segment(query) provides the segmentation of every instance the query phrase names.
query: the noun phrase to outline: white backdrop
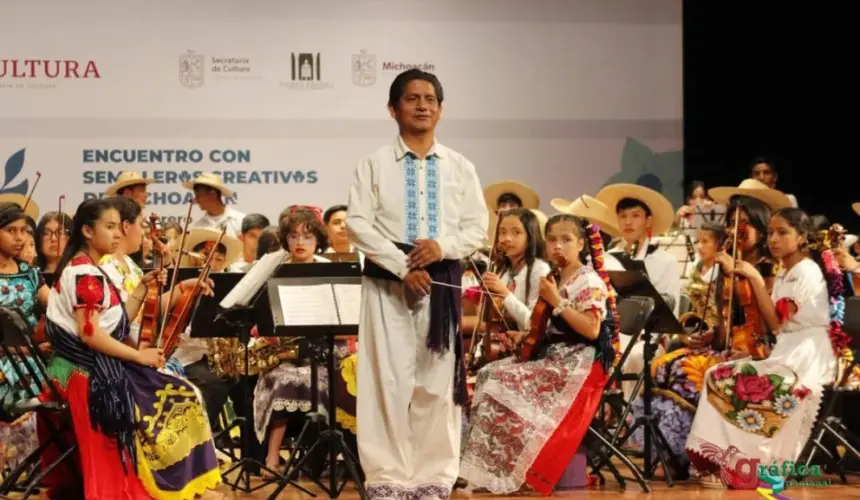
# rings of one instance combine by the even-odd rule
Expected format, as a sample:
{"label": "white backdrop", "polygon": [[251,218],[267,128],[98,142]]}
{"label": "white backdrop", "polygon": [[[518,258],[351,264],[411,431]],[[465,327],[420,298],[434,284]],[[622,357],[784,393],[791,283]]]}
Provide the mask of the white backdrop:
{"label": "white backdrop", "polygon": [[161,215],[184,215],[188,194],[180,182],[200,171],[219,170],[237,194],[233,201],[240,210],[275,216],[286,204],[298,203],[325,206],[345,202],[354,166],[361,157],[394,138],[397,130],[385,107],[389,84],[397,73],[413,65],[437,73],[445,89],[444,113],[438,131],[439,141],[462,152],[475,163],[483,184],[510,178],[529,182],[541,195],[545,212],[552,197],[593,193],[608,181],[642,182],[659,188],[676,203],[681,202],[682,96],[681,0],[411,0],[249,1],[205,0],[129,2],[102,0],[71,2],[35,0],[0,6],[0,48],[0,163],[9,157],[0,193],[18,190],[39,171],[44,175],[34,196],[45,212],[65,193],[70,212],[84,197],[99,196],[121,170],[134,169],[154,178],[150,207]]}

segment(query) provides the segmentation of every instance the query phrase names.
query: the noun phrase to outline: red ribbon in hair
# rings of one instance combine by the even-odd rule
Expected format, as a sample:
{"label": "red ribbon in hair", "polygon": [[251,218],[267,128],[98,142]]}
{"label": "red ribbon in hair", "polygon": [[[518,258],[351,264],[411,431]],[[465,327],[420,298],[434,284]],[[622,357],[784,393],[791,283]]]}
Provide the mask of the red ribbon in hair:
{"label": "red ribbon in hair", "polygon": [[321,208],[315,206],[299,205],[294,205],[290,207],[289,214],[292,215],[299,211],[304,210],[312,212],[321,223],[323,222],[323,213]]}

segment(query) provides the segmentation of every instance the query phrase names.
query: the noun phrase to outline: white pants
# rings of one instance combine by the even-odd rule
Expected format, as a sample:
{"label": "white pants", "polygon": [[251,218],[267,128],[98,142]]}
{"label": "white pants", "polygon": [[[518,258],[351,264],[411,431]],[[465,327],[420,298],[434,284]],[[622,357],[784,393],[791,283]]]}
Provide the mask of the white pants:
{"label": "white pants", "polygon": [[453,400],[455,361],[454,345],[444,354],[432,352],[425,346],[430,320],[429,296],[417,299],[402,283],[364,277],[362,296],[358,354],[357,440],[361,464],[366,476],[369,499],[401,499],[408,495],[416,500],[434,498],[447,499],[459,472],[462,409],[456,406]]}

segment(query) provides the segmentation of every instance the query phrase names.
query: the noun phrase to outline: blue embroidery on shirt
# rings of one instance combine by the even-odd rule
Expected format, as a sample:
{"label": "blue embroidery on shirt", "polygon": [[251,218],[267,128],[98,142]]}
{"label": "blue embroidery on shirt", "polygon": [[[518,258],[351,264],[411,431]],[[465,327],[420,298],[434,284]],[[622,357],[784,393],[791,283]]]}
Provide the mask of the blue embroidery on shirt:
{"label": "blue embroidery on shirt", "polygon": [[405,234],[407,243],[410,243],[419,237],[419,220],[418,197],[418,175],[415,157],[412,153],[407,153],[405,164],[405,186],[404,184],[405,198],[406,230]]}
{"label": "blue embroidery on shirt", "polygon": [[428,238],[432,239],[436,238],[438,230],[439,208],[439,191],[438,187],[439,179],[439,174],[436,155],[433,155],[428,158],[426,163],[427,169],[425,174],[426,206],[426,214],[428,221]]}

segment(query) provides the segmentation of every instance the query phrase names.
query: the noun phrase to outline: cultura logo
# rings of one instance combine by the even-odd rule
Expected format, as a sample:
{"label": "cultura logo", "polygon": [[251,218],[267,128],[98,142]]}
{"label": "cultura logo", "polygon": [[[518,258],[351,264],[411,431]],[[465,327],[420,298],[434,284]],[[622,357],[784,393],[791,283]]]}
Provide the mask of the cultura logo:
{"label": "cultura logo", "polygon": [[26,178],[14,185],[12,184],[23,169],[25,158],[25,149],[21,149],[9,157],[5,163],[4,178],[2,186],[0,186],[0,194],[18,194],[26,196],[29,189],[29,182]]}

